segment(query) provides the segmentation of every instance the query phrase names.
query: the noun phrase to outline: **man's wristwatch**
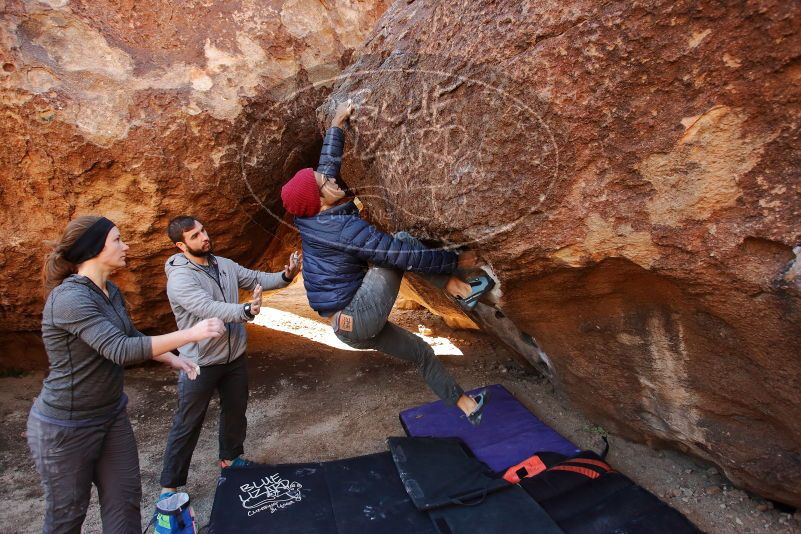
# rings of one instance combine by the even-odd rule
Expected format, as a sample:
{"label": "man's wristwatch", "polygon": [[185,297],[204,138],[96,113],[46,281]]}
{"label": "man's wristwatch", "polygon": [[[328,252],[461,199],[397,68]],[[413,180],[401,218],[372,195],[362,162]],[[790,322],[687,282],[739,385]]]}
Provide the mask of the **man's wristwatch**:
{"label": "man's wristwatch", "polygon": [[250,304],[249,302],[244,304],[244,310],[246,317],[250,320],[251,320],[255,319],[255,315],[251,313],[251,302]]}

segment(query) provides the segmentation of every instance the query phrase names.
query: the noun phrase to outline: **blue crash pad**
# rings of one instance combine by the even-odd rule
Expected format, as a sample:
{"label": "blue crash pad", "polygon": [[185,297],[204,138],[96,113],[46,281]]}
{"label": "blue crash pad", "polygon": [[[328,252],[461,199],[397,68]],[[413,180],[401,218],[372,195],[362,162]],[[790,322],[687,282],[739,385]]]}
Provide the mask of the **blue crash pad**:
{"label": "blue crash pad", "polygon": [[[478,458],[495,472],[500,473],[541,451],[550,451],[572,456],[580,452],[578,448],[539,419],[517,400],[504,386],[497,384],[486,387],[490,394],[490,399],[485,409],[481,424],[477,427],[473,427],[459,409],[439,401],[406,410],[400,413],[400,420],[408,436],[416,437],[459,437]],[[484,387],[468,392],[477,393]]]}

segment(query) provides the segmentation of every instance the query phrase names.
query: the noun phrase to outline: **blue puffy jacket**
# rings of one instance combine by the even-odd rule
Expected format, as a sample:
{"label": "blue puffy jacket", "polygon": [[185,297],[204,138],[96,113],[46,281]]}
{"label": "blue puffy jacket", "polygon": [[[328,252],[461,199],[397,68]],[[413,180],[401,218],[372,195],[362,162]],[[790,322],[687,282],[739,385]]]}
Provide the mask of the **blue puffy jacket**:
{"label": "blue puffy jacket", "polygon": [[[359,288],[368,268],[368,263],[380,266],[425,273],[452,273],[457,267],[457,254],[451,251],[428,249],[419,244],[395,238],[382,232],[362,219],[355,204],[351,201],[329,209],[311,217],[296,217],[295,222],[302,239],[304,281],[310,306],[321,315],[328,315],[346,307]],[[326,134],[317,171],[330,176],[338,176],[344,144],[344,133],[338,128],[330,128]]]}

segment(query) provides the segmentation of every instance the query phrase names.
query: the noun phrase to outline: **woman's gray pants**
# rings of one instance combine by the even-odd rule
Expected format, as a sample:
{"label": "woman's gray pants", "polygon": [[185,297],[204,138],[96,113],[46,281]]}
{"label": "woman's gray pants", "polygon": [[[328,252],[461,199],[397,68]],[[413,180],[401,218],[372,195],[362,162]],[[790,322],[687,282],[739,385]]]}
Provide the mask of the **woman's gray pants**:
{"label": "woman's gray pants", "polygon": [[30,414],[27,425],[27,438],[37,470],[41,476],[45,502],[44,534],[79,533],[87,512],[93,482],[98,490],[103,531],[124,534],[141,534],[140,504],[142,495],[137,446],[127,412],[124,408],[118,415],[107,422],[92,426],[72,428],[46,422]]}
{"label": "woman's gray pants", "polygon": [[[333,316],[332,323],[337,337],[349,346],[359,349],[372,349],[414,363],[420,370],[429,388],[441,399],[453,406],[463,393],[463,389],[458,385],[436,357],[431,346],[418,336],[389,322],[388,317],[396,300],[404,272],[396,269],[373,266],[369,268],[360,287],[347,307]],[[423,275],[423,277],[437,287],[444,287],[449,275]],[[352,317],[352,331],[347,331],[339,328],[340,313]],[[406,232],[395,234],[395,238],[417,241]]]}

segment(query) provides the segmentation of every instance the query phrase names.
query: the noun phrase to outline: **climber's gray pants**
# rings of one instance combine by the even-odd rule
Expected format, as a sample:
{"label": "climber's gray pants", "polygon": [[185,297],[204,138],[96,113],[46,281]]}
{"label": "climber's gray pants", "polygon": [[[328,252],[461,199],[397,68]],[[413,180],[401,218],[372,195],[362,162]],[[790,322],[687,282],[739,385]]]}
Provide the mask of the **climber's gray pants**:
{"label": "climber's gray pants", "polygon": [[[349,346],[359,349],[372,349],[414,363],[420,370],[428,386],[439,398],[453,406],[464,392],[436,357],[431,346],[418,336],[389,322],[388,317],[398,295],[403,274],[401,270],[372,266],[367,272],[360,287],[347,307],[334,315],[332,319],[332,325],[338,338]],[[422,275],[425,279],[437,287],[444,287],[449,275]],[[351,331],[342,330],[341,314],[352,317]],[[408,233],[398,233],[395,237],[407,240],[415,240]]]}

